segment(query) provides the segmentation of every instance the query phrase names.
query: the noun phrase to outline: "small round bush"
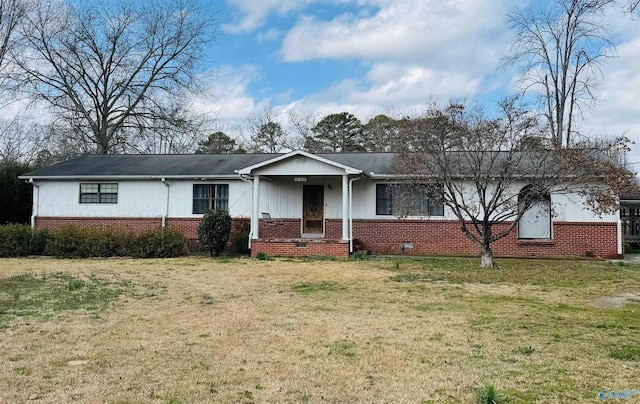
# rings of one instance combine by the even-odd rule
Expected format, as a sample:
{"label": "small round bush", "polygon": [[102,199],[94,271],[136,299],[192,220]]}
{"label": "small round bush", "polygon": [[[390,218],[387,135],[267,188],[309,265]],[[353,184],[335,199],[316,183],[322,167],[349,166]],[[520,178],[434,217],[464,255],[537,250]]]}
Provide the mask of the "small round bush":
{"label": "small round bush", "polygon": [[217,209],[213,210],[209,209],[203,216],[197,230],[198,238],[200,243],[203,248],[210,252],[211,256],[218,255],[223,251],[229,239],[232,226],[232,219],[226,210]]}

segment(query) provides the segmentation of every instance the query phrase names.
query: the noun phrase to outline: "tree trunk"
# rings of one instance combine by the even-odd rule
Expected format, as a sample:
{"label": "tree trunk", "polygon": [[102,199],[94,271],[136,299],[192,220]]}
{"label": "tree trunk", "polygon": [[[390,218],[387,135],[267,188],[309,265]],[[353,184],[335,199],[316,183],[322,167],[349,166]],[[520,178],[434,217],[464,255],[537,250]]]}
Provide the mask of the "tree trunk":
{"label": "tree trunk", "polygon": [[490,244],[485,242],[482,246],[481,249],[481,265],[479,265],[483,268],[491,268],[495,267],[495,265],[493,257],[493,252],[490,246]]}

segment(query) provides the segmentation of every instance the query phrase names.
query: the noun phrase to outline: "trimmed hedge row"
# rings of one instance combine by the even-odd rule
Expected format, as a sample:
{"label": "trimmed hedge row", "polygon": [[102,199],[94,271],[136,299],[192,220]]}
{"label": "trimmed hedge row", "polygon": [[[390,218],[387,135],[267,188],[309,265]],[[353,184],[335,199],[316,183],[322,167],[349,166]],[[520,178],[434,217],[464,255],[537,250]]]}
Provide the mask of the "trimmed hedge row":
{"label": "trimmed hedge row", "polygon": [[45,255],[74,258],[128,256],[140,258],[166,258],[184,255],[188,253],[187,240],[184,235],[176,230],[168,229],[155,229],[140,233],[127,233],[119,230],[107,229],[78,228],[73,226],[66,226],[54,231],[34,230],[25,225],[5,225],[0,227],[0,257],[14,257],[30,255]]}

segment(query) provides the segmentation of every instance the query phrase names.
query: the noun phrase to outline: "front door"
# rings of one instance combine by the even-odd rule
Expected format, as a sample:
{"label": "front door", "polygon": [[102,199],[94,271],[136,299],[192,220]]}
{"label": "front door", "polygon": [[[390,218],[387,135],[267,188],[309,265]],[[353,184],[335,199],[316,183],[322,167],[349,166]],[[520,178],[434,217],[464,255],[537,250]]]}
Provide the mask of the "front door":
{"label": "front door", "polygon": [[316,235],[323,235],[324,203],[324,185],[303,185],[303,234]]}

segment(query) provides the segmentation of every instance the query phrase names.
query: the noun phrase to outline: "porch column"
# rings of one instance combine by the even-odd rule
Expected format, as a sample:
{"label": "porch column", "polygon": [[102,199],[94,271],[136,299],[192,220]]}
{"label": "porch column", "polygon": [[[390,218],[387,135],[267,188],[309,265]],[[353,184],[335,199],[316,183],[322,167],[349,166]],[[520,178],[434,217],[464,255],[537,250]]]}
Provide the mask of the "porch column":
{"label": "porch column", "polygon": [[259,201],[259,189],[260,175],[255,175],[253,181],[253,190],[252,195],[253,199],[252,204],[253,212],[252,210],[251,227],[251,233],[253,239],[259,239],[259,220],[260,216]]}
{"label": "porch column", "polygon": [[348,174],[342,175],[342,240],[349,240],[349,218],[348,214],[349,206],[348,177]]}

